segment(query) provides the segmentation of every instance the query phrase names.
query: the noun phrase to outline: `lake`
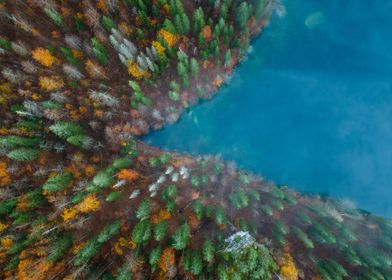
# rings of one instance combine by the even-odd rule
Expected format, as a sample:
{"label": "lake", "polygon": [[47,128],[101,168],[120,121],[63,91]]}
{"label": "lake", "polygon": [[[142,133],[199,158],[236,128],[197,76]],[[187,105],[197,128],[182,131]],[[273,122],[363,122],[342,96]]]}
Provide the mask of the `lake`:
{"label": "lake", "polygon": [[178,123],[152,133],[145,137],[146,141],[165,149],[194,154],[220,154],[224,160],[232,160],[240,167],[261,175],[275,183],[288,185],[301,192],[324,194],[353,201],[358,207],[392,218],[392,30],[392,1],[378,1],[350,0],[344,1],[292,0],[284,2],[286,13],[282,16],[275,15],[261,37],[254,41],[248,59],[236,69],[230,81],[215,98],[193,108],[183,116]]}

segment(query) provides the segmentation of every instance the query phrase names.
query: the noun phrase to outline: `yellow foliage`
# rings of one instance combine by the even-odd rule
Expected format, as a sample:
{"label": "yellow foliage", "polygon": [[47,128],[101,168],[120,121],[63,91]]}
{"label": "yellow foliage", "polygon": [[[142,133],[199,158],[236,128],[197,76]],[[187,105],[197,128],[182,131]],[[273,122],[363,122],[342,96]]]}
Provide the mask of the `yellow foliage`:
{"label": "yellow foliage", "polygon": [[130,36],[131,35],[133,31],[132,27],[130,27],[127,23],[123,21],[123,23],[122,21],[119,25],[119,28],[121,31],[122,32],[128,36]]}
{"label": "yellow foliage", "polygon": [[1,240],[1,248],[6,249],[4,250],[9,250],[7,249],[11,248],[12,244],[13,244],[13,240],[11,238],[7,237],[2,239]]}
{"label": "yellow foliage", "polygon": [[85,172],[86,176],[90,177],[94,175],[95,171],[95,168],[91,165],[87,165],[85,168]]}
{"label": "yellow foliage", "polygon": [[43,77],[39,77],[39,86],[43,89],[47,91],[51,91],[60,89],[64,87],[65,85],[64,81],[63,80],[60,76],[53,76],[49,77],[45,76]]}
{"label": "yellow foliage", "polygon": [[41,64],[46,67],[52,67],[52,65],[56,62],[56,58],[52,55],[48,49],[43,48],[39,47],[40,48],[36,48],[32,53],[32,56],[35,60]]}
{"label": "yellow foliage", "polygon": [[83,57],[83,53],[80,51],[76,49],[72,49],[71,51],[74,58],[79,59],[81,59]]}
{"label": "yellow foliage", "polygon": [[127,240],[126,238],[122,237],[120,237],[114,244],[114,248],[115,252],[119,255],[122,255],[123,253],[122,247],[125,248],[131,249],[135,249],[136,247],[136,243],[132,241],[132,239]]}
{"label": "yellow foliage", "polygon": [[104,71],[102,67],[100,65],[96,64],[92,61],[89,58],[85,63],[85,67],[86,71],[89,75],[90,77],[95,78],[99,78],[104,75]]}
{"label": "yellow foliage", "polygon": [[12,83],[5,82],[7,83],[2,83],[0,86],[0,92],[4,94],[5,95],[10,95],[12,93],[11,84]]}
{"label": "yellow foliage", "polygon": [[71,208],[65,208],[63,211],[62,217],[64,221],[67,221],[74,218],[74,216],[75,218],[77,214],[77,210],[73,207],[69,207]]}
{"label": "yellow foliage", "polygon": [[155,49],[156,50],[158,54],[162,56],[163,55],[165,51],[165,47],[163,47],[161,43],[157,41],[153,41],[152,44]]}
{"label": "yellow foliage", "polygon": [[221,86],[223,82],[223,81],[218,75],[214,81],[214,85],[219,88]]}
{"label": "yellow foliage", "polygon": [[11,182],[11,178],[7,170],[7,164],[4,162],[0,162],[0,185],[1,187],[5,187],[8,186]]}
{"label": "yellow foliage", "polygon": [[150,75],[150,74],[147,69],[145,70],[141,70],[135,62],[131,60],[128,60],[128,73],[133,77],[136,79],[141,79],[144,77],[149,77]]}
{"label": "yellow foliage", "polygon": [[17,205],[17,209],[20,210],[27,210],[28,208],[28,200],[26,196],[27,195],[22,195],[18,198]]}
{"label": "yellow foliage", "polygon": [[81,202],[76,206],[79,211],[83,213],[88,213],[94,211],[95,211],[100,208],[100,203],[99,201],[94,194],[90,194],[86,196],[82,202]]}
{"label": "yellow foliage", "polygon": [[164,272],[167,272],[175,263],[175,253],[173,248],[166,248],[163,252],[158,261],[158,265],[160,269]]}
{"label": "yellow foliage", "polygon": [[290,254],[286,253],[283,257],[280,263],[281,265],[280,272],[281,278],[282,276],[284,280],[297,280],[298,278],[298,272],[295,265],[292,257]]}
{"label": "yellow foliage", "polygon": [[9,130],[8,129],[3,127],[4,128],[0,128],[0,135],[5,136],[3,135],[8,135],[9,134]]}
{"label": "yellow foliage", "polygon": [[18,278],[16,279],[23,280],[31,280],[29,279],[40,280],[51,279],[55,277],[58,273],[64,269],[64,262],[59,262],[55,264],[51,262],[46,261],[45,256],[42,256],[37,250],[33,250],[29,252],[23,251],[20,255],[20,261],[18,265]]}
{"label": "yellow foliage", "polygon": [[0,233],[4,231],[8,228],[8,225],[0,222]]}
{"label": "yellow foliage", "polygon": [[152,215],[151,220],[152,223],[156,224],[162,221],[163,220],[167,220],[171,218],[171,213],[165,210],[161,209],[159,212],[159,213]]}
{"label": "yellow foliage", "polygon": [[170,47],[174,46],[177,40],[177,36],[164,29],[160,29],[159,33],[167,43]]}

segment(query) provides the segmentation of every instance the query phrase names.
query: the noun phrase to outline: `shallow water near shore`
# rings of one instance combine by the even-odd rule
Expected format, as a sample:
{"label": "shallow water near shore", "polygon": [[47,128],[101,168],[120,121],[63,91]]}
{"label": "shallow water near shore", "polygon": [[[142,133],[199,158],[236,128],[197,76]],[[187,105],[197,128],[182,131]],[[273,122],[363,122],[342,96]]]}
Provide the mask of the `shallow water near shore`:
{"label": "shallow water near shore", "polygon": [[251,171],[279,184],[286,184],[302,192],[324,194],[351,200],[359,207],[391,218],[392,214],[392,41],[391,33],[392,27],[392,2],[347,0],[343,1],[292,0],[284,2],[287,11],[283,17],[275,15],[261,37],[253,42],[253,50],[246,61],[236,69],[229,84],[222,88],[215,98],[191,109],[175,124],[150,134],[144,138],[148,142],[166,149],[195,154],[220,154],[226,160],[233,160],[240,167]]}

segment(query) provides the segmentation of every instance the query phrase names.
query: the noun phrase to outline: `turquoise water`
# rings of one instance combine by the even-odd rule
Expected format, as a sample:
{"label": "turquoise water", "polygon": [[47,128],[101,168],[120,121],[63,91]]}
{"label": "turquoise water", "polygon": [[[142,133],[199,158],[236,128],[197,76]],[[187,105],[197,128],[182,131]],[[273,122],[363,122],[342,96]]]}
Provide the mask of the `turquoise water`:
{"label": "turquoise water", "polygon": [[179,122],[149,135],[145,138],[148,142],[166,149],[195,154],[219,154],[226,160],[233,160],[239,167],[247,169],[279,184],[286,184],[306,193],[318,193],[351,200],[360,208],[392,217],[392,30],[392,1],[380,1],[350,0],[342,1],[293,0],[285,2],[286,12],[283,17],[274,15],[269,26],[261,37],[253,42],[253,50],[246,61],[236,70],[227,86],[220,91],[217,97],[194,108],[183,116]]}

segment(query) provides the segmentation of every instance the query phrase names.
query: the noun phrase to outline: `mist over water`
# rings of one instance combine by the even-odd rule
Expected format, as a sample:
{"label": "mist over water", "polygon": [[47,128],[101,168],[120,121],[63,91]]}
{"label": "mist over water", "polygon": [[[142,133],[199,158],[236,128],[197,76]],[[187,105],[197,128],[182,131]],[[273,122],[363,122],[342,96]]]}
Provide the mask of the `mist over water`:
{"label": "mist over water", "polygon": [[274,16],[262,36],[253,43],[253,50],[246,61],[236,69],[230,82],[214,99],[194,108],[177,123],[149,135],[145,139],[162,148],[195,154],[221,154],[224,159],[235,161],[239,167],[247,169],[279,184],[286,184],[306,193],[319,193],[352,200],[358,207],[392,218],[392,26],[392,2],[351,0],[343,1],[291,0],[285,2],[286,12],[284,17]]}

